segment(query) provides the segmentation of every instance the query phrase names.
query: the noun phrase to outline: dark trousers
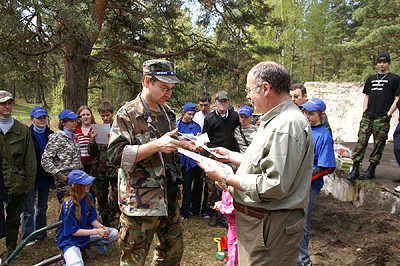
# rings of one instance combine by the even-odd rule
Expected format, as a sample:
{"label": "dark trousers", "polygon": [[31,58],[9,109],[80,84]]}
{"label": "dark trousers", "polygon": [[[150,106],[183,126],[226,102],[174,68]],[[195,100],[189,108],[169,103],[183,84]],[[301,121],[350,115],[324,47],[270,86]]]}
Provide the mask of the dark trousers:
{"label": "dark trousers", "polygon": [[[182,174],[184,182],[183,183],[183,190],[182,192],[183,196],[182,201],[182,205],[180,209],[181,217],[185,217],[191,214],[190,213],[194,214],[198,214],[200,212],[202,192],[203,192],[203,188],[202,169],[197,166],[187,170],[184,166],[182,169]],[[193,182],[193,187],[191,186]]]}
{"label": "dark trousers", "polygon": [[6,211],[7,214],[6,219],[6,246],[9,256],[16,248],[18,235],[19,227],[21,223],[21,215],[25,210],[27,206],[27,193],[16,195],[14,194],[8,195],[8,203]]}
{"label": "dark trousers", "polygon": [[394,143],[394,151],[395,157],[400,167],[400,121],[397,126],[393,135]]}

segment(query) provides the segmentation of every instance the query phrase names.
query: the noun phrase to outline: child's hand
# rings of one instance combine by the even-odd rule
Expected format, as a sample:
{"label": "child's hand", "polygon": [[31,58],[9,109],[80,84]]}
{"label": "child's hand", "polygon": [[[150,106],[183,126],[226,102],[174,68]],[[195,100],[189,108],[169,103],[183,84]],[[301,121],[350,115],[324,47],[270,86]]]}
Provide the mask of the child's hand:
{"label": "child's hand", "polygon": [[215,202],[215,204],[213,208],[215,210],[219,211],[219,207],[222,205],[222,201],[217,201],[219,202]]}
{"label": "child's hand", "polygon": [[107,228],[103,226],[104,227],[98,228],[98,234],[104,238],[108,238],[110,233],[110,232]]}
{"label": "child's hand", "polygon": [[96,134],[92,131],[90,134],[90,142],[92,145],[95,141],[95,137],[97,136],[97,132]]}
{"label": "child's hand", "polygon": [[60,177],[59,181],[61,182],[65,182],[67,180],[67,176],[63,175],[64,176]]}

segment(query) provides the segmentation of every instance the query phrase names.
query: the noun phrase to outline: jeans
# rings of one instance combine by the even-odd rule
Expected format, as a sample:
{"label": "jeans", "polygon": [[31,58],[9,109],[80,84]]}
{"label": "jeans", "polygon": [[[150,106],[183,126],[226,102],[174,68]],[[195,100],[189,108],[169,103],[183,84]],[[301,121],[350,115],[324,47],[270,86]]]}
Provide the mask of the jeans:
{"label": "jeans", "polygon": [[300,255],[298,259],[298,263],[303,263],[305,264],[311,262],[310,256],[308,254],[308,247],[310,236],[310,223],[311,221],[313,208],[315,203],[317,194],[316,193],[311,187],[310,189],[309,200],[307,208],[305,210],[305,215],[306,225],[304,229],[304,234],[302,242],[300,248]]}
{"label": "jeans", "polygon": [[[202,192],[203,192],[203,180],[201,177],[202,173],[202,169],[198,166],[188,169],[184,167],[182,169],[182,174],[184,182],[183,185],[183,194],[182,205],[180,211],[182,217],[186,217],[191,214],[197,214],[200,212]],[[191,187],[193,182],[193,188]]]}
{"label": "jeans", "polygon": [[393,135],[394,145],[394,152],[396,160],[400,167],[400,122],[399,122],[395,130]]}
{"label": "jeans", "polygon": [[[27,193],[27,207],[23,214],[22,221],[22,231],[21,242],[25,240],[31,233],[37,230],[47,226],[46,219],[46,213],[48,206],[47,201],[48,203],[49,187],[45,188],[42,188],[31,190]],[[30,240],[36,240],[34,239],[42,240],[47,237],[46,231],[40,234],[35,236]],[[37,196],[36,213],[35,210],[35,202],[36,194],[37,192]]]}
{"label": "jeans", "polygon": [[[94,247],[102,254],[104,254],[118,239],[118,232],[116,229],[112,228],[107,228],[110,230],[110,234],[108,238],[104,238],[97,234],[98,235],[91,235],[90,238],[89,243]],[[80,248],[76,246],[72,246],[65,251],[64,256],[65,261],[67,266],[83,266],[84,264],[83,262],[81,253]]]}

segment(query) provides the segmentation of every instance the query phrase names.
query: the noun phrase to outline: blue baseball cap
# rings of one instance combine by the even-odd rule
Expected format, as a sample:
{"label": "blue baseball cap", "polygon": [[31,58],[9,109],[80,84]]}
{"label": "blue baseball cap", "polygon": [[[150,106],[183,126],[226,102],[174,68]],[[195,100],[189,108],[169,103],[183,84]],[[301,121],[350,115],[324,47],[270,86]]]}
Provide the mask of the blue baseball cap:
{"label": "blue baseball cap", "polygon": [[242,106],[244,107],[240,108],[239,112],[239,116],[241,114],[244,114],[249,117],[252,116],[252,109],[248,106]]}
{"label": "blue baseball cap", "polygon": [[30,117],[33,117],[38,118],[43,115],[48,116],[47,111],[43,108],[39,106],[37,106],[33,108],[30,113]]}
{"label": "blue baseball cap", "polygon": [[184,105],[182,110],[191,111],[196,111],[196,105],[191,102],[189,102]]}
{"label": "blue baseball cap", "polygon": [[316,111],[318,110],[323,112],[326,110],[326,106],[324,102],[321,99],[317,98],[311,98],[313,99],[309,99],[305,104],[299,106],[302,107],[306,110],[312,112],[312,111]]}
{"label": "blue baseball cap", "polygon": [[92,183],[95,178],[95,177],[90,176],[83,171],[81,170],[73,170],[68,174],[67,178],[68,180],[68,184],[71,185],[75,184],[88,185]]}
{"label": "blue baseball cap", "polygon": [[66,118],[71,119],[81,118],[81,116],[76,114],[71,110],[67,109],[66,109],[62,111],[61,111],[59,115],[58,114],[59,120],[62,120]]}

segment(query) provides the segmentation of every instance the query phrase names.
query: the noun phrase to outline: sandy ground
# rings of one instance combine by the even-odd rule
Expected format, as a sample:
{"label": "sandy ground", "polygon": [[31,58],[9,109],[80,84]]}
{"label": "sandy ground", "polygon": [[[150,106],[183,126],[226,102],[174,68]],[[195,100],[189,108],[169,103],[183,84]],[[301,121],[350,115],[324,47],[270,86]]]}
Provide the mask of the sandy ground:
{"label": "sandy ground", "polygon": [[317,198],[313,213],[311,224],[311,234],[309,247],[309,251],[313,264],[318,266],[339,265],[400,265],[400,219],[399,215],[391,215],[386,212],[373,211],[361,207],[357,208],[350,203],[341,202],[328,195],[321,194]]}

